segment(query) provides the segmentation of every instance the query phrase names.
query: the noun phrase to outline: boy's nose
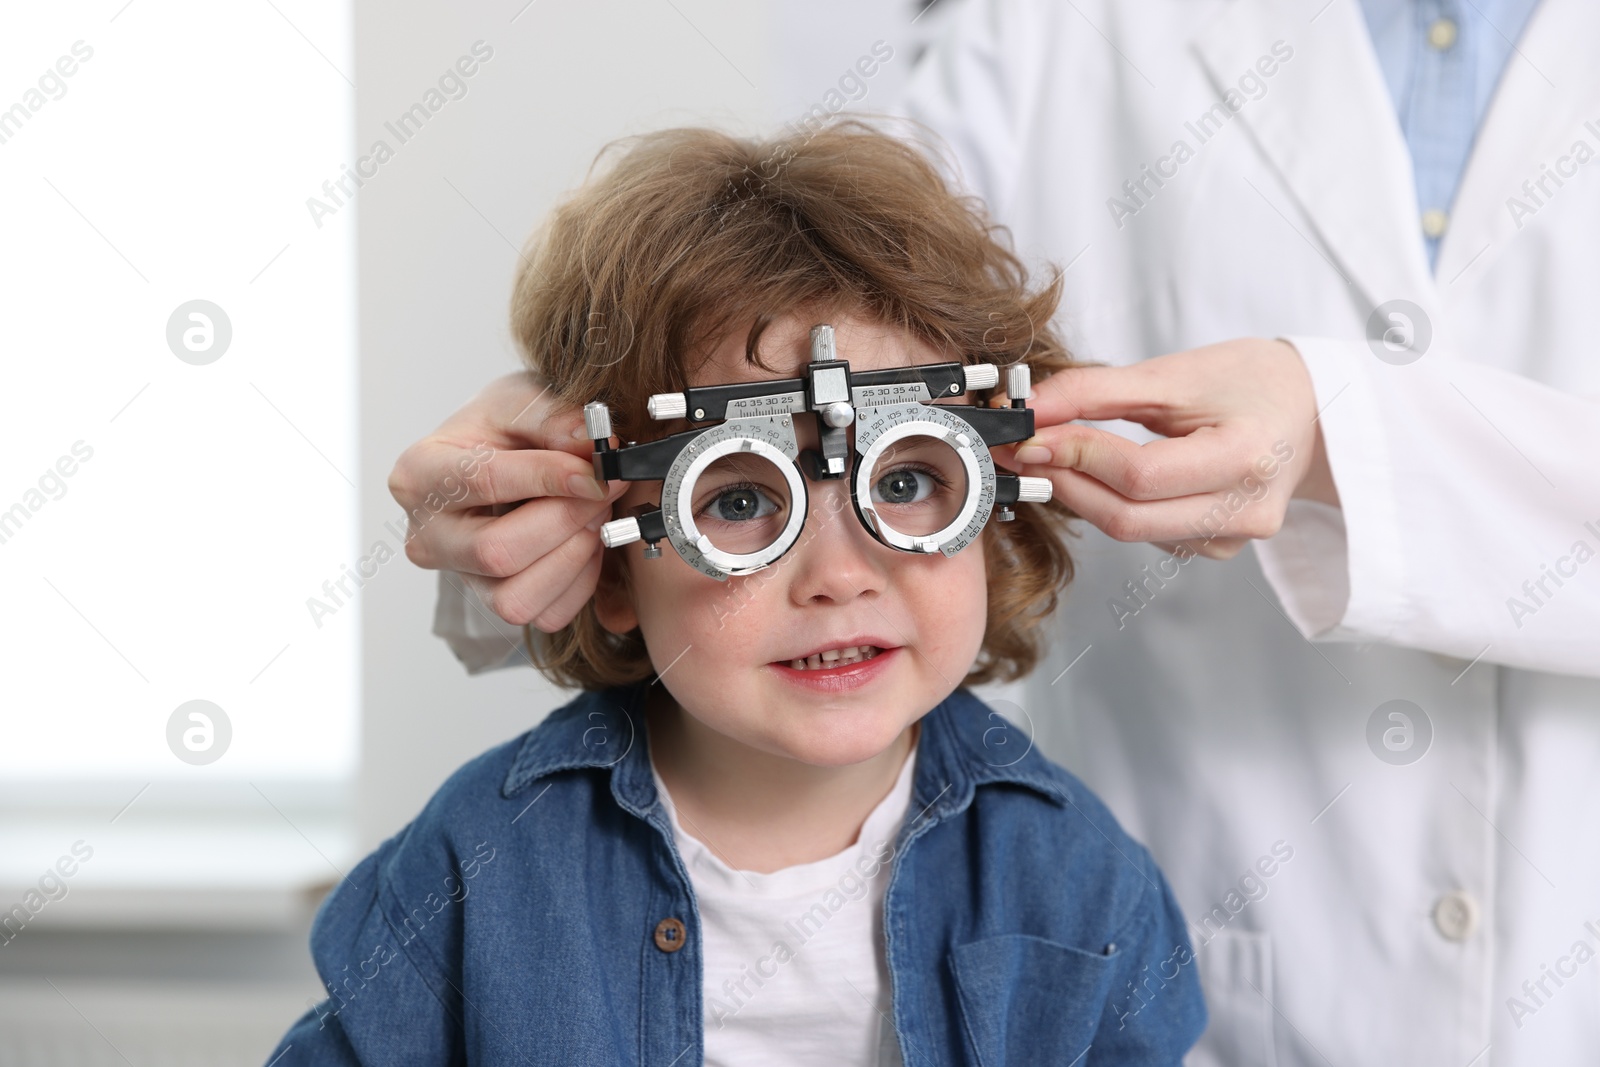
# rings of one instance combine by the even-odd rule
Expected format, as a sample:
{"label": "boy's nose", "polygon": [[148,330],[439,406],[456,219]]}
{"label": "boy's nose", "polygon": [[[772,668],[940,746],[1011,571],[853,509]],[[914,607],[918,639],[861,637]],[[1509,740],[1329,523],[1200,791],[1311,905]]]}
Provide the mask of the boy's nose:
{"label": "boy's nose", "polygon": [[798,605],[827,601],[843,602],[868,593],[881,593],[888,588],[889,560],[884,554],[895,551],[877,542],[860,522],[851,503],[848,484],[843,478],[808,482],[809,501],[806,522],[794,547],[790,550],[792,570],[789,589],[791,600]]}

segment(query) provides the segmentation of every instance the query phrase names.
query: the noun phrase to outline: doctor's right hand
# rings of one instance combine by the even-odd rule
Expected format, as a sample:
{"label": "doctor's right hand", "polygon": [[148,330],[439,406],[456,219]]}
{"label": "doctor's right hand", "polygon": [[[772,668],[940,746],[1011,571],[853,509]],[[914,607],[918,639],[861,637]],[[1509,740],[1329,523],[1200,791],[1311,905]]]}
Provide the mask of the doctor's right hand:
{"label": "doctor's right hand", "polygon": [[[1060,371],[1041,382],[1032,401],[1037,420],[1035,437],[1019,444],[995,446],[995,460],[1022,474],[1050,478],[1055,498],[1117,541],[1153,543],[1168,551],[1184,550],[1210,558],[1229,559],[1253,539],[1273,537],[1284,523],[1290,497],[1300,497],[1338,508],[1340,501],[1319,425],[1317,400],[1309,373],[1297,350],[1284,340],[1241,338],[1119,366],[1083,366]],[[1105,429],[1079,424],[1076,420],[1134,421],[1162,436],[1142,445]]]}
{"label": "doctor's right hand", "polygon": [[582,433],[582,411],[557,404],[533,374],[523,371],[497,378],[429,435],[404,450],[387,481],[391,493],[409,515],[406,554],[418,567],[456,571],[490,610],[515,626],[527,623],[552,633],[571,620],[596,589],[602,554],[597,529],[611,517],[611,503],[625,492],[628,483],[617,479],[607,492],[593,477],[592,444]]}

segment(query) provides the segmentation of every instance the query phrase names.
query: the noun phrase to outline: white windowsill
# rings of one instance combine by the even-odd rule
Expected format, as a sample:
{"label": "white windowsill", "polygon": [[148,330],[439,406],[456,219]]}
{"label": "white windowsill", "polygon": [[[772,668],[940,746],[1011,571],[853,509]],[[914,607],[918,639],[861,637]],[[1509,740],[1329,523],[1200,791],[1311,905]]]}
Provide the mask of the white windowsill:
{"label": "white windowsill", "polygon": [[8,785],[0,795],[0,943],[6,917],[17,905],[29,910],[26,929],[142,928],[283,930],[300,926],[355,862],[355,833],[340,788],[285,783],[226,783],[197,789],[186,783],[153,783],[126,809],[118,810],[142,785]]}

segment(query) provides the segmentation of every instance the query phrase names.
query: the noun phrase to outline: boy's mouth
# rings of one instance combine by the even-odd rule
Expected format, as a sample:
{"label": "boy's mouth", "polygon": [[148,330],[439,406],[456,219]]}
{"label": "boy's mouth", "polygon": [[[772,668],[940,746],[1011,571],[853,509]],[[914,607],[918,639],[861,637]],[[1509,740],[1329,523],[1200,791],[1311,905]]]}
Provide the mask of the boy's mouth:
{"label": "boy's mouth", "polygon": [[789,661],[787,665],[796,670],[827,669],[846,666],[874,658],[883,650],[874,645],[853,645],[842,648],[836,648],[813,654],[803,659],[799,658]]}
{"label": "boy's mouth", "polygon": [[[891,676],[902,649],[898,646],[882,646],[867,644],[835,646],[803,657],[770,664],[777,676],[799,691],[836,696],[846,695],[874,684],[879,678]],[[847,660],[843,654],[853,648],[856,654]],[[824,659],[836,652],[839,658]]]}
{"label": "boy's mouth", "polygon": [[773,665],[787,667],[797,671],[834,669],[866,662],[898,647],[896,643],[884,636],[867,632],[839,637],[826,644],[810,648],[782,659],[773,661]]}

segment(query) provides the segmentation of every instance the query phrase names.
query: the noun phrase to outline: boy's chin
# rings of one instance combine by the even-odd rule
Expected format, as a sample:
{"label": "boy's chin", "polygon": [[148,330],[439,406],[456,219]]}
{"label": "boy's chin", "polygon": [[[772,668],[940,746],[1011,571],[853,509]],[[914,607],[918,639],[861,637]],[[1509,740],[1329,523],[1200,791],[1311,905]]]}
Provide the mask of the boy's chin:
{"label": "boy's chin", "polygon": [[906,724],[871,724],[849,729],[821,730],[801,736],[790,736],[783,739],[782,753],[792,759],[817,767],[844,767],[859,764],[879,756],[892,747],[906,728]]}

